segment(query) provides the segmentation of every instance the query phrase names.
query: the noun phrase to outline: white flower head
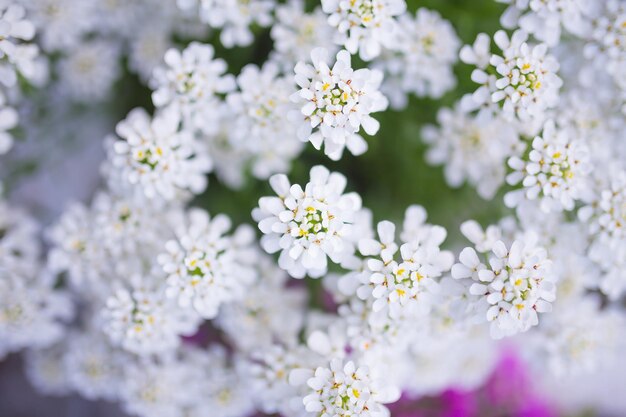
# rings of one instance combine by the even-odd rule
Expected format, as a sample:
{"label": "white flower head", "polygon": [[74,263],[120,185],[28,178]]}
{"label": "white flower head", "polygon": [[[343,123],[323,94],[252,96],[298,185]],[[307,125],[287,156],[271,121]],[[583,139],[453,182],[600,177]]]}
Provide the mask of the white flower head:
{"label": "white flower head", "polygon": [[476,297],[474,303],[476,318],[481,321],[491,322],[491,337],[498,338],[529,330],[527,329],[538,324],[538,314],[551,311],[551,302],[555,300],[557,278],[552,271],[551,260],[547,258],[547,251],[542,247],[537,245],[536,236],[529,234],[523,240],[515,240],[509,248],[501,241],[494,242],[490,252],[484,254],[485,260],[482,262],[475,250],[470,247],[463,249],[459,256],[460,263],[455,264],[452,268],[452,277],[469,284],[469,293]]}
{"label": "white flower head", "polygon": [[225,233],[231,228],[230,219],[224,215],[219,215],[211,219],[207,212],[198,209],[190,211],[187,224],[183,225],[177,233],[177,239],[168,241],[165,246],[166,251],[157,258],[167,276],[167,297],[176,299],[181,307],[193,307],[202,318],[210,319],[216,316],[222,304],[241,299],[256,277],[256,273],[252,267],[257,255],[252,246],[254,236],[251,228],[247,226],[240,226],[232,236]]}
{"label": "white flower head", "polygon": [[195,7],[198,2],[199,6],[198,12],[200,20],[206,23],[213,28],[221,29],[220,38],[221,43],[227,48],[231,48],[235,46],[247,46],[251,44],[254,39],[250,26],[254,24],[264,27],[269,26],[272,22],[272,12],[276,5],[275,0],[178,0],[179,6],[184,9],[189,9]]}
{"label": "white flower head", "polygon": [[509,166],[516,171],[507,176],[507,183],[514,185],[522,182],[523,189],[510,192],[505,196],[505,203],[510,206],[516,206],[524,196],[531,200],[541,198],[541,210],[547,211],[573,210],[576,201],[582,199],[590,193],[589,175],[592,169],[589,149],[583,141],[572,138],[572,133],[555,125],[554,121],[550,120],[546,124],[541,135],[536,137],[532,142],[532,148],[528,156],[528,162],[516,155],[509,160]]}
{"label": "white flower head", "polygon": [[106,304],[102,311],[103,328],[113,344],[138,355],[147,355],[174,351],[180,345],[180,336],[189,336],[195,332],[199,323],[199,316],[189,309],[180,308],[175,301],[168,298],[161,287],[155,285],[150,281],[157,281],[158,277],[147,277],[142,280],[135,276],[135,282],[134,288],[119,288],[106,300]]}
{"label": "white flower head", "polygon": [[270,184],[278,196],[274,197],[262,197],[259,201],[259,207],[253,211],[253,216],[264,235],[261,240],[261,244],[268,253],[274,253],[280,251],[279,266],[297,278],[301,278],[306,274],[318,278],[327,272],[327,258],[336,263],[340,263],[345,256],[355,252],[349,237],[352,231],[352,224],[356,212],[361,209],[361,197],[355,193],[344,193],[346,178],[338,173],[330,173],[324,166],[314,166],[310,172],[310,180],[303,189],[299,184],[291,185],[285,175],[278,174],[270,178]]}
{"label": "white flower head", "polygon": [[310,13],[305,13],[304,0],[293,0],[276,7],[276,21],[272,27],[270,33],[274,43],[274,50],[271,55],[271,59],[287,72],[291,72],[296,62],[308,60],[313,49],[320,46],[330,48],[328,53],[335,54],[340,47],[334,46],[332,41],[335,30],[327,24],[327,15],[318,7]]}
{"label": "white flower head", "polygon": [[344,50],[337,54],[335,63],[329,68],[328,52],[322,48],[316,48],[311,53],[312,65],[299,62],[295,68],[295,81],[301,89],[291,97],[302,109],[291,114],[294,119],[303,121],[297,136],[304,141],[310,141],[317,150],[324,144],[326,154],[333,160],[340,160],[345,146],[352,154],[359,155],[366,151],[368,145],[358,133],[362,127],[368,135],[376,135],[380,124],[369,114],[385,110],[388,104],[387,99],[378,91],[383,76],[381,71],[365,69],[352,70],[350,54]]}
{"label": "white flower head", "polygon": [[302,398],[306,411],[320,415],[357,415],[365,417],[389,417],[389,411],[384,405],[398,400],[400,392],[397,388],[388,385],[382,380],[372,378],[369,368],[365,366],[358,366],[352,361],[345,362],[340,359],[333,359],[327,367],[318,367],[315,371],[305,372],[294,370],[290,377],[290,382],[295,385],[299,385],[306,381],[310,394]]}
{"label": "white flower head", "polygon": [[454,109],[443,108],[438,112],[437,117],[439,128],[428,126],[423,129],[422,134],[424,141],[431,146],[426,154],[426,159],[429,163],[438,165],[444,164],[444,173],[447,184],[454,188],[459,187],[466,181],[475,187],[479,195],[486,199],[492,198],[505,179],[505,161],[511,156],[520,153],[523,144],[519,139],[516,129],[499,117],[485,120],[470,114],[457,105]]}
{"label": "white flower head", "polygon": [[361,275],[361,285],[356,294],[362,299],[373,299],[372,310],[376,312],[385,311],[391,319],[422,316],[430,311],[434,295],[438,293],[438,279],[445,271],[449,270],[453,262],[453,255],[449,252],[440,250],[439,246],[446,237],[445,228],[421,224],[425,217],[425,213],[422,207],[412,206],[407,211],[402,245],[398,246],[395,242],[395,225],[388,221],[379,222],[378,227],[379,242],[373,239],[360,239],[359,250],[364,256],[369,256],[367,266]]}
{"label": "white flower head", "polygon": [[293,159],[301,152],[303,145],[297,138],[298,124],[285,116],[294,109],[294,105],[289,98],[295,90],[291,80],[286,77],[280,77],[278,68],[274,63],[268,62],[261,69],[254,65],[247,65],[236,79],[240,91],[230,93],[226,99],[228,111],[232,113],[234,118],[234,125],[229,128],[229,138],[233,147],[243,150],[251,155],[253,160],[252,172],[255,177],[266,180],[271,174],[287,172]]}
{"label": "white flower head", "polygon": [[[560,64],[552,55],[548,54],[548,48],[546,44],[540,44],[533,46],[527,43],[528,36],[525,32],[518,30],[509,38],[505,31],[498,31],[494,36],[494,41],[501,51],[503,55],[491,54],[489,64],[486,68],[477,67],[472,74],[472,80],[477,83],[483,85],[471,96],[476,106],[485,105],[489,106],[496,112],[495,105],[500,105],[502,113],[509,121],[534,122],[544,120],[546,110],[553,108],[558,104],[559,92],[562,82],[557,73]],[[467,48],[461,55],[465,60],[474,61],[476,65],[484,65],[484,61],[481,57],[485,42],[481,42],[474,45],[475,53]]]}
{"label": "white flower head", "polygon": [[214,57],[214,48],[210,45],[193,42],[181,52],[174,48],[168,50],[164,55],[165,66],[155,69],[151,84],[153,90],[152,99],[155,106],[159,108],[168,106],[179,113],[185,128],[192,131],[199,130],[207,134],[215,133],[217,125],[216,110],[219,102],[218,95],[232,91],[235,87],[235,80],[233,76],[225,73],[227,69],[226,61]]}
{"label": "white flower head", "polygon": [[72,99],[81,102],[102,101],[110,95],[114,83],[121,74],[120,61],[120,46],[111,41],[101,40],[93,40],[79,45],[71,51],[71,53],[60,61],[58,70],[61,80],[62,92],[67,92]]}
{"label": "white flower head", "polygon": [[142,109],[138,108],[130,112],[126,119],[117,125],[116,132],[121,139],[114,143],[110,158],[114,167],[120,170],[125,181],[142,189],[148,198],[174,199],[184,192],[201,193],[207,185],[206,174],[211,170],[212,164],[206,150],[190,131],[180,129],[180,119],[174,111],[165,110],[152,118]]}
{"label": "white flower head", "polygon": [[393,108],[404,108],[408,103],[407,94],[414,94],[418,97],[426,97],[439,98],[456,85],[456,78],[453,72],[453,65],[458,59],[458,51],[460,42],[451,24],[440,16],[437,12],[422,8],[416,12],[415,18],[409,14],[403,14],[398,20],[400,31],[396,47],[391,51],[382,54],[380,58],[373,63],[373,67],[382,69],[386,75],[382,85],[382,90],[390,100]]}
{"label": "white flower head", "polygon": [[352,54],[358,53],[363,60],[368,61],[373,59],[380,55],[382,48],[393,48],[399,30],[395,18],[406,11],[406,0],[355,0],[351,1],[339,0],[322,0],[322,8],[325,13],[329,14],[328,23],[338,31],[334,41],[343,46]]}

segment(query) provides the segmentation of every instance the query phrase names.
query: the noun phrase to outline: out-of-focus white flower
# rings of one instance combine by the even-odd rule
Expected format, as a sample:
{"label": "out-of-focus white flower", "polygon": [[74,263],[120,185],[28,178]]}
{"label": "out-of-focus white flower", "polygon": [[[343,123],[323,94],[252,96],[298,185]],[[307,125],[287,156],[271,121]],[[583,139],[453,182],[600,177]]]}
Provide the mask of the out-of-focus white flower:
{"label": "out-of-focus white flower", "polygon": [[523,148],[523,144],[520,140],[516,130],[501,118],[483,119],[465,112],[458,105],[453,109],[442,108],[438,113],[437,118],[439,128],[428,126],[423,129],[422,136],[425,142],[431,146],[426,155],[427,161],[432,164],[444,164],[444,173],[446,181],[451,187],[459,187],[466,181],[475,187],[479,195],[486,199],[492,198],[505,179],[505,162],[510,156],[520,154]]}
{"label": "out-of-focus white flower", "polygon": [[180,308],[175,301],[166,297],[162,288],[155,285],[149,281],[157,281],[159,277],[146,277],[143,283],[137,278],[133,289],[119,288],[106,300],[106,305],[102,312],[104,332],[108,335],[113,344],[138,355],[147,355],[174,351],[180,345],[180,336],[189,336],[195,332],[200,321],[198,315],[189,309]]}
{"label": "out-of-focus white flower", "polygon": [[210,25],[212,28],[221,29],[220,38],[221,43],[227,48],[231,48],[235,46],[246,46],[251,44],[254,38],[250,26],[256,24],[262,27],[268,27],[272,22],[272,12],[276,5],[276,0],[178,0],[179,7],[188,10],[199,6],[199,16],[202,21]]}
{"label": "out-of-focus white flower", "polygon": [[326,23],[327,15],[318,7],[310,13],[305,13],[304,0],[293,0],[275,7],[276,21],[272,27],[270,33],[274,43],[274,50],[271,55],[271,60],[277,63],[287,74],[291,73],[296,63],[300,61],[307,61],[313,49],[320,46],[329,47],[329,54],[335,54],[339,48],[334,46],[332,41],[335,31]]}
{"label": "out-of-focus white flower", "polygon": [[588,34],[590,30],[589,14],[594,6],[585,1],[577,0],[496,0],[510,5],[500,19],[503,26],[508,29],[520,28],[528,33],[533,35],[539,40],[546,43],[550,46],[555,46],[561,38],[561,26],[571,33],[580,37]]}
{"label": "out-of-focus white flower", "polygon": [[280,251],[279,266],[298,279],[308,274],[312,277],[320,277],[327,272],[327,256],[335,263],[340,263],[345,256],[354,252],[354,248],[349,239],[352,224],[355,213],[361,209],[361,197],[356,193],[343,194],[347,180],[342,174],[329,172],[324,166],[314,166],[310,172],[310,181],[306,185],[304,190],[297,184],[291,185],[285,175],[280,174],[270,177],[270,184],[278,197],[262,197],[259,201],[259,207],[253,211],[253,217],[259,224],[259,229],[264,233],[260,243],[269,254]]}
{"label": "out-of-focus white flower", "polygon": [[73,313],[73,305],[67,293],[61,290],[55,290],[52,279],[21,276],[0,267],[0,358],[8,353],[27,348],[43,348],[51,345],[62,337],[64,332],[63,322],[69,320]]}
{"label": "out-of-focus white flower", "polygon": [[389,99],[393,108],[405,108],[408,102],[407,94],[414,94],[419,97],[426,97],[439,98],[456,85],[456,79],[451,68],[458,58],[457,54],[460,42],[450,22],[446,21],[437,12],[422,8],[416,12],[415,18],[408,14],[404,14],[399,17],[399,34],[396,47],[392,51],[382,54],[381,58],[374,62],[373,67],[385,71],[385,78],[382,85],[382,90]]}
{"label": "out-of-focus white flower", "polygon": [[336,0],[322,0],[322,10],[329,15],[328,20],[329,25],[337,29],[335,39],[336,43],[343,46],[352,54],[358,53],[363,60],[369,61],[380,55],[382,48],[394,48],[399,30],[395,18],[406,11],[406,0],[356,0],[352,1]]}
{"label": "out-of-focus white flower", "polygon": [[24,362],[26,375],[30,383],[40,392],[47,395],[60,396],[67,396],[72,390],[63,361],[66,351],[67,345],[61,341],[47,348],[27,350],[24,355]]}
{"label": "out-of-focus white flower", "polygon": [[557,126],[551,119],[545,125],[542,134],[534,138],[527,162],[519,156],[513,156],[509,161],[509,166],[516,171],[507,176],[507,182],[512,185],[522,183],[523,189],[510,192],[505,196],[505,204],[515,207],[525,197],[531,200],[541,198],[541,209],[545,211],[573,210],[576,201],[581,199],[590,193],[588,177],[592,169],[589,150],[583,141],[573,139],[570,132]]}
{"label": "out-of-focus white flower", "polygon": [[579,218],[589,224],[589,233],[592,240],[588,253],[589,257],[601,267],[605,274],[600,283],[600,290],[614,300],[619,298],[626,290],[626,280],[623,275],[623,271],[626,264],[626,172],[622,170],[609,172],[611,177],[602,188],[597,197],[591,204],[580,209]]}
{"label": "out-of-focus white flower", "polygon": [[164,364],[153,361],[138,362],[129,364],[124,370],[124,380],[120,389],[123,408],[131,414],[141,416],[168,417],[175,417],[181,415],[183,409],[192,405],[196,400],[196,390],[179,388],[188,385],[190,378],[194,378],[194,364],[171,360],[165,360]]}
{"label": "out-of-focus white flower", "polygon": [[[256,283],[248,288],[242,299],[236,302],[228,303],[223,306],[217,319],[217,324],[240,350],[252,352],[263,347],[270,346],[274,343],[281,343],[285,345],[294,345],[305,322],[307,295],[304,289],[296,287],[290,288],[285,287],[288,276],[285,272],[279,269],[270,258],[264,255],[256,263],[260,273]],[[284,319],[289,316],[289,320]]]}
{"label": "out-of-focus white flower", "polygon": [[376,134],[380,124],[369,114],[385,110],[388,104],[387,100],[378,90],[383,78],[382,72],[368,69],[352,70],[350,54],[344,50],[337,54],[335,63],[330,68],[328,52],[322,48],[316,48],[311,53],[312,65],[299,62],[295,68],[295,81],[301,89],[292,96],[292,100],[300,105],[300,110],[292,113],[293,120],[301,120],[301,126],[297,136],[304,141],[310,141],[317,150],[324,144],[324,153],[334,160],[339,160],[345,147],[356,156],[367,151],[367,143],[358,133],[362,126],[368,135]]}
{"label": "out-of-focus white flower", "polygon": [[224,234],[231,228],[230,219],[224,215],[219,215],[211,219],[207,212],[198,209],[190,211],[186,223],[178,228],[176,240],[169,240],[165,246],[166,252],[158,256],[158,261],[167,275],[167,297],[176,298],[178,305],[184,308],[192,307],[204,318],[209,319],[214,318],[222,304],[241,299],[257,276],[252,266],[258,257],[252,245],[254,235],[250,226],[240,226],[232,236]]}
{"label": "out-of-focus white flower", "polygon": [[87,32],[89,28],[88,24],[93,11],[93,2],[87,1],[63,0],[27,0],[26,5],[41,37],[41,43],[42,47],[46,52],[63,51],[67,52],[79,44],[82,36]]}
{"label": "out-of-focus white flower", "polygon": [[302,398],[307,412],[323,415],[355,415],[377,417],[384,417],[389,416],[389,411],[383,404],[397,401],[401,392],[395,387],[387,385],[384,381],[373,379],[367,366],[357,366],[352,360],[345,363],[340,359],[333,359],[327,367],[319,367],[314,371],[306,372],[302,369],[292,370],[290,377],[290,382],[295,385],[300,385],[304,383],[309,387],[310,394]]}
{"label": "out-of-focus white flower", "polygon": [[227,93],[235,88],[235,80],[233,76],[225,73],[227,69],[227,63],[221,59],[214,58],[214,50],[212,46],[193,42],[181,52],[176,49],[169,49],[164,56],[165,66],[156,69],[151,83],[153,90],[152,99],[155,106],[159,108],[168,106],[175,112],[179,113],[185,128],[189,130],[200,130],[207,134],[216,133],[218,115],[216,111],[218,106],[217,95]]}
{"label": "out-of-focus white flower", "polygon": [[240,91],[230,93],[227,97],[228,111],[232,113],[234,117],[233,123],[228,132],[233,147],[243,149],[252,156],[252,172],[255,177],[266,180],[271,174],[288,172],[292,161],[301,151],[304,145],[297,138],[298,123],[285,116],[294,109],[294,105],[289,98],[295,90],[292,79],[278,76],[279,68],[271,62],[266,64],[260,69],[252,64],[244,67],[237,80]]}
{"label": "out-of-focus white flower", "polygon": [[318,358],[311,350],[303,346],[283,345],[273,345],[266,348],[253,351],[249,361],[248,370],[251,386],[256,394],[256,401],[263,412],[267,414],[279,413],[283,415],[301,415],[305,413],[304,406],[299,400],[298,396],[303,397],[307,387],[298,388],[289,384],[289,376],[292,370],[313,367]]}
{"label": "out-of-focus white flower", "polygon": [[551,311],[551,302],[555,300],[557,278],[552,272],[551,263],[544,248],[537,245],[536,236],[529,234],[522,240],[515,240],[509,248],[501,241],[494,242],[491,255],[482,262],[474,249],[469,247],[464,249],[459,256],[460,263],[455,264],[452,268],[452,277],[470,282],[469,293],[475,297],[474,306],[477,318],[490,322],[491,337],[498,338],[529,330],[527,329],[538,324],[538,314]]}
{"label": "out-of-focus white flower", "polygon": [[146,81],[150,80],[155,69],[163,65],[165,52],[170,49],[171,45],[169,34],[160,28],[156,28],[153,26],[142,27],[138,33],[135,33],[131,41],[129,55],[129,65],[132,70],[139,74],[142,79]]}
{"label": "out-of-focus white flower", "polygon": [[211,170],[212,163],[202,143],[195,139],[192,133],[181,129],[179,115],[170,109],[163,111],[152,118],[142,109],[138,108],[130,112],[125,120],[117,124],[116,131],[121,140],[116,141],[109,157],[114,167],[120,171],[124,180],[142,189],[148,198],[161,198],[172,201],[179,192],[188,191],[197,194],[203,191],[207,184],[206,174]]}
{"label": "out-of-focus white flower", "polygon": [[81,102],[100,101],[110,96],[114,82],[118,79],[121,72],[119,61],[120,57],[120,51],[117,44],[106,40],[94,40],[77,45],[71,52],[59,62],[58,71],[60,78],[60,88],[74,99]]}
{"label": "out-of-focus white flower", "polygon": [[63,361],[68,381],[71,387],[83,396],[91,400],[102,399],[113,401],[118,399],[119,391],[123,376],[123,370],[128,361],[123,352],[114,349],[97,329],[88,329],[82,334],[70,334],[67,349],[64,355]]}

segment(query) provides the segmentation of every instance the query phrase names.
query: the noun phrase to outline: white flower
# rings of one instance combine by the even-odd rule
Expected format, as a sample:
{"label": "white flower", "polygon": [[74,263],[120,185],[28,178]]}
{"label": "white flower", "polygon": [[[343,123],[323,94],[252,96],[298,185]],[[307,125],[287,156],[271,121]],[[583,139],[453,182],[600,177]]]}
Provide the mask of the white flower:
{"label": "white flower", "polygon": [[423,129],[422,136],[424,140],[430,147],[426,154],[426,159],[429,163],[439,165],[444,164],[444,173],[447,184],[452,187],[459,187],[466,181],[475,187],[479,195],[486,199],[492,198],[505,179],[505,162],[509,157],[520,153],[523,144],[519,139],[516,129],[508,124],[499,117],[485,119],[469,114],[458,105],[453,109],[442,108],[437,115],[437,120],[440,127],[428,126]]}
{"label": "white flower", "polygon": [[[498,31],[494,36],[494,41],[502,52],[502,56],[495,54],[491,55],[488,68],[475,68],[472,74],[472,81],[484,85],[471,96],[478,106],[487,103],[500,103],[503,115],[511,121],[518,120],[524,122],[543,120],[545,111],[557,105],[562,81],[557,74],[560,65],[552,55],[547,54],[548,48],[546,44],[531,46],[526,42],[528,36],[524,31],[515,31],[510,39],[504,31]],[[466,48],[465,58],[475,58],[477,63],[484,64],[483,60],[473,55]],[[482,42],[474,47],[482,50]]]}
{"label": "white flower", "polygon": [[41,44],[44,50],[48,52],[59,51],[68,51],[80,43],[81,38],[89,29],[88,24],[91,20],[90,17],[92,13],[93,2],[87,1],[63,0],[28,0],[27,5],[37,29],[41,36]]}
{"label": "white flower", "polygon": [[421,8],[416,13],[415,18],[408,14],[404,14],[398,18],[400,31],[396,46],[393,51],[383,53],[380,59],[374,62],[374,68],[379,68],[385,72],[382,90],[389,99],[393,108],[404,108],[408,103],[407,94],[412,93],[419,97],[426,97],[439,98],[456,85],[456,78],[452,71],[453,64],[457,62],[460,42],[450,22],[443,19],[437,12]]}
{"label": "white flower", "polygon": [[365,141],[358,133],[361,127],[370,135],[375,135],[379,128],[379,122],[370,116],[371,113],[385,110],[388,104],[386,98],[378,91],[382,78],[382,72],[366,69],[352,70],[351,59],[347,51],[340,51],[332,68],[328,66],[328,52],[322,48],[315,48],[311,54],[312,65],[299,62],[295,68],[295,79],[301,90],[292,95],[292,99],[301,106],[301,111],[291,115],[294,119],[303,121],[297,136],[304,141],[310,141],[317,150],[325,143],[325,153],[333,160],[339,160],[346,146],[352,154],[359,155],[366,151],[367,145]]}
{"label": "white flower", "polygon": [[193,364],[170,360],[163,363],[152,361],[131,363],[124,370],[125,377],[120,389],[120,394],[123,407],[128,413],[139,416],[170,417],[180,416],[184,407],[190,406],[195,401],[196,390],[181,389],[189,384],[189,379],[195,377]]}
{"label": "white flower", "polygon": [[148,81],[152,77],[154,70],[163,64],[164,56],[171,46],[168,32],[153,26],[141,27],[141,30],[132,37],[129,54],[129,67],[141,77],[143,81]]}
{"label": "white flower", "polygon": [[196,140],[191,132],[180,129],[180,119],[175,112],[166,110],[152,118],[142,109],[138,108],[130,112],[126,119],[117,125],[116,131],[121,140],[116,141],[113,147],[113,154],[109,156],[115,168],[120,170],[125,180],[143,190],[148,199],[158,197],[168,200],[176,198],[177,193],[188,191],[197,194],[202,192],[207,184],[206,174],[211,168],[211,162],[205,148]]}
{"label": "white flower", "polygon": [[256,401],[262,411],[266,414],[279,413],[286,416],[301,415],[305,412],[302,402],[292,400],[302,394],[306,387],[297,388],[289,384],[289,377],[291,370],[312,367],[318,358],[307,348],[303,346],[291,346],[273,345],[266,348],[252,351],[248,368],[248,373],[251,380],[251,386],[256,394]]}
{"label": "white flower", "polygon": [[[452,253],[440,251],[439,246],[446,237],[445,229],[440,227],[427,239],[420,241],[416,236],[404,235],[409,238],[400,247],[400,258],[396,260],[398,246],[395,242],[395,225],[388,221],[378,223],[378,233],[380,242],[372,239],[362,239],[359,243],[359,250],[365,256],[376,256],[367,260],[367,267],[361,276],[362,285],[357,292],[358,296],[363,299],[374,298],[372,308],[374,312],[387,311],[390,318],[395,319],[404,316],[423,316],[430,311],[434,296],[438,291],[438,284],[436,280],[444,271],[449,270],[453,262]],[[415,212],[409,208],[407,218]]]}
{"label": "white flower", "polygon": [[323,46],[329,48],[330,54],[335,54],[339,48],[334,46],[332,40],[335,30],[326,23],[327,17],[319,7],[310,13],[305,13],[304,0],[292,0],[276,7],[276,21],[272,27],[270,33],[274,43],[274,50],[271,54],[271,60],[276,62],[287,73],[291,73],[296,62],[308,60],[312,51],[316,47]]}
{"label": "white flower", "polygon": [[215,111],[218,102],[217,95],[232,91],[235,87],[235,81],[233,76],[225,73],[227,69],[227,63],[221,59],[214,58],[214,50],[212,46],[193,42],[181,52],[176,49],[169,49],[165,54],[164,59],[166,66],[156,69],[151,83],[154,91],[152,97],[154,105],[158,108],[167,106],[172,107],[174,111],[179,113],[186,129],[194,130],[198,129],[207,134],[215,133],[217,125]]}
{"label": "white flower", "polygon": [[67,348],[63,360],[69,384],[75,390],[83,396],[90,400],[103,399],[111,401],[117,400],[123,375],[122,369],[126,363],[125,358],[122,352],[114,349],[97,329],[87,329],[84,333],[70,335]]}
{"label": "white flower", "polygon": [[516,171],[507,176],[507,182],[512,185],[522,183],[524,189],[510,192],[505,197],[505,203],[511,207],[517,206],[524,196],[531,200],[541,198],[541,207],[543,211],[573,210],[576,201],[586,196],[590,191],[588,177],[592,169],[589,150],[585,143],[579,140],[573,140],[569,131],[556,126],[554,121],[550,120],[545,125],[541,136],[536,136],[532,143],[532,148],[528,156],[528,162],[517,156],[509,158],[509,166]]}
{"label": "white flower", "polygon": [[176,240],[169,240],[165,246],[167,252],[158,256],[158,261],[167,275],[167,297],[175,298],[181,307],[192,306],[203,318],[210,319],[215,317],[222,304],[241,299],[256,277],[256,273],[251,267],[256,260],[256,253],[252,246],[253,232],[249,226],[240,226],[232,236],[224,234],[231,228],[230,218],[222,214],[211,219],[205,211],[197,209],[189,212],[187,223],[178,228]]}
{"label": "white flower", "polygon": [[270,184],[279,197],[262,197],[259,201],[259,207],[253,211],[253,217],[259,224],[259,228],[264,234],[261,240],[262,247],[269,253],[281,252],[279,259],[279,266],[298,279],[308,274],[312,277],[320,277],[327,272],[327,256],[332,262],[340,263],[347,254],[353,253],[354,249],[349,239],[354,215],[361,207],[361,197],[355,193],[343,194],[347,180],[340,173],[330,173],[324,166],[314,166],[310,172],[310,181],[306,185],[304,190],[297,184],[291,185],[285,175],[280,174],[270,177]]}
{"label": "white flower", "polygon": [[334,41],[345,47],[347,51],[353,54],[359,53],[363,60],[368,61],[380,55],[382,47],[393,48],[398,29],[394,18],[405,12],[406,8],[406,0],[355,0],[351,1],[341,0],[321,0],[322,8],[325,13],[329,14],[328,23],[338,31]]}
{"label": "white flower", "polygon": [[319,415],[356,415],[364,417],[389,417],[389,411],[383,404],[393,402],[398,400],[400,393],[398,389],[388,385],[382,380],[373,379],[367,366],[357,366],[352,360],[345,363],[340,359],[333,359],[328,367],[318,367],[314,372],[307,373],[300,370],[291,371],[290,381],[297,386],[306,381],[310,394],[302,399],[307,412]]}
{"label": "white flower", "polygon": [[199,16],[202,21],[217,29],[221,29],[220,38],[221,43],[227,48],[231,48],[235,46],[245,46],[250,45],[253,41],[254,37],[250,27],[253,23],[263,27],[269,26],[272,22],[272,12],[275,7],[275,0],[179,0],[178,3],[184,9],[194,8],[199,1]]}
{"label": "white flower", "polygon": [[65,396],[71,394],[71,389],[66,369],[63,362],[67,345],[61,341],[47,348],[39,349],[30,349],[25,352],[24,356],[24,362],[25,372],[28,380],[38,392],[46,395],[61,396]]}
{"label": "white flower", "polygon": [[517,27],[533,35],[539,40],[553,46],[557,45],[561,36],[561,25],[569,32],[578,36],[586,36],[590,30],[590,24],[587,16],[594,6],[584,1],[576,0],[497,0],[510,5],[501,17],[501,24],[508,29],[513,29]]}
{"label": "white flower", "polygon": [[[298,336],[305,322],[306,303],[308,298],[305,289],[296,287],[290,288],[285,287],[288,275],[277,267],[271,258],[263,254],[257,262],[260,275],[255,284],[249,287],[241,300],[223,305],[216,323],[240,350],[252,352],[263,347],[278,343],[289,345],[293,344],[298,340]],[[286,322],[285,317],[290,317]]]}
{"label": "white flower", "polygon": [[189,336],[195,332],[199,323],[199,317],[188,309],[180,308],[175,301],[166,297],[162,288],[156,287],[150,283],[159,277],[145,277],[145,283],[140,282],[130,289],[119,288],[106,300],[106,304],[102,312],[103,328],[113,344],[138,355],[147,355],[174,351],[180,345],[180,336]]}
{"label": "white flower", "polygon": [[620,170],[610,172],[610,178],[607,185],[603,185],[596,200],[591,204],[580,209],[578,214],[580,219],[589,224],[589,233],[592,240],[588,254],[589,258],[600,266],[605,273],[600,283],[600,290],[612,299],[617,300],[626,290],[626,279],[624,279],[623,271],[626,264],[626,172]]}
{"label": "white flower", "polygon": [[615,309],[607,309],[601,310],[597,299],[584,297],[574,300],[571,305],[558,305],[553,314],[541,323],[538,333],[538,349],[544,353],[548,367],[552,373],[559,377],[592,373],[610,364],[619,353],[620,340],[623,336],[624,322],[622,317]]}
{"label": "white flower", "polygon": [[94,101],[100,101],[106,99],[110,94],[114,83],[122,72],[119,64],[120,54],[119,46],[111,41],[101,40],[94,40],[80,44],[74,48],[68,56],[61,59],[58,69],[60,80],[61,91],[66,92],[75,100],[88,103]]}
{"label": "white flower", "polygon": [[63,322],[67,322],[73,314],[73,305],[67,293],[61,290],[55,290],[53,281],[51,277],[37,278],[30,278],[18,275],[0,267],[0,358],[8,353],[26,348],[43,348],[51,345],[60,339],[64,333],[64,327]]}
{"label": "white flower", "polygon": [[288,172],[292,161],[302,150],[302,142],[297,139],[297,132],[298,124],[284,116],[294,109],[294,105],[289,98],[295,90],[291,79],[278,76],[278,67],[271,62],[266,64],[260,69],[253,65],[246,65],[237,79],[237,83],[241,91],[230,93],[227,97],[228,111],[234,115],[234,124],[229,130],[229,136],[234,147],[244,149],[251,154],[253,159],[252,172],[255,177],[266,180],[271,174]]}
{"label": "white flower", "polygon": [[463,249],[459,256],[460,263],[455,264],[452,268],[452,277],[470,283],[469,294],[476,296],[475,305],[477,318],[492,323],[490,328],[492,337],[499,338],[528,330],[529,328],[538,324],[538,313],[551,311],[551,302],[555,300],[556,288],[555,284],[556,278],[551,271],[551,262],[547,257],[546,250],[536,244],[536,236],[529,235],[523,240],[515,240],[509,249],[502,240],[494,243],[491,255],[482,263],[475,250],[469,247]]}

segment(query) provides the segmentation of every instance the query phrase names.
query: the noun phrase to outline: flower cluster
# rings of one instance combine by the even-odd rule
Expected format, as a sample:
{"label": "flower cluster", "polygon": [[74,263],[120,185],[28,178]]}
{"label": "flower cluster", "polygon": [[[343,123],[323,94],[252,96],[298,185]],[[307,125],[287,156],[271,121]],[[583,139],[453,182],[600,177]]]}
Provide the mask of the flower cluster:
{"label": "flower cluster", "polygon": [[[9,195],[0,197],[0,358],[23,350],[28,378],[43,393],[117,402],[127,413],[141,417],[243,417],[251,415],[389,417],[398,398],[427,398],[452,388],[479,392],[498,363],[499,339],[515,336],[515,345],[536,363],[558,376],[591,371],[619,356],[623,336],[626,257],[626,159],[625,6],[623,0],[497,0],[507,5],[495,35],[479,34],[473,44],[462,46],[457,32],[465,37],[471,26],[440,11],[410,8],[404,0],[322,0],[317,6],[303,0],[178,0],[174,2],[75,0],[0,0],[0,153],[13,152],[0,165]],[[453,101],[464,70],[479,88]],[[383,122],[405,118],[411,121],[388,132],[396,137],[377,135]],[[362,131],[371,137],[372,154],[341,161],[345,150],[358,157],[369,150]],[[443,167],[425,174],[418,158],[423,149],[426,163]],[[448,107],[430,111],[426,106],[442,97]],[[457,225],[472,245],[464,248],[456,233]],[[468,217],[491,223],[486,229]],[[423,207],[413,200],[424,191]],[[473,68],[455,68],[458,59]]]}

